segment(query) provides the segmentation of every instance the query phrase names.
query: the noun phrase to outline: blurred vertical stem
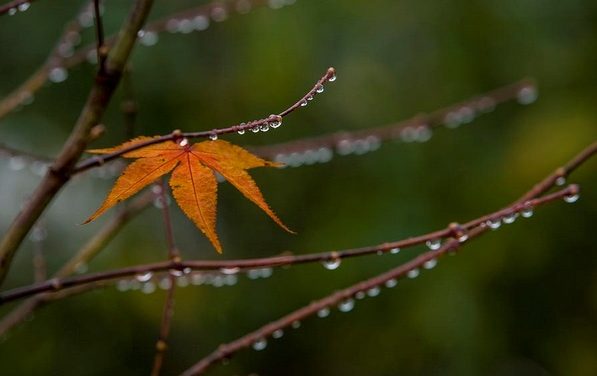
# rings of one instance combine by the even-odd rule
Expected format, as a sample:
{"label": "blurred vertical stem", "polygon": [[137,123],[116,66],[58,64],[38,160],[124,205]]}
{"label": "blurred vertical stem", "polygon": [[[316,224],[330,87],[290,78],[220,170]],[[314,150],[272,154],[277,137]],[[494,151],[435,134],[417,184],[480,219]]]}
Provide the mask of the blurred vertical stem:
{"label": "blurred vertical stem", "polygon": [[116,40],[105,62],[105,69],[98,71],[91,91],[72,132],[55,161],[28,202],[14,220],[0,242],[0,285],[4,281],[15,253],[21,243],[38,218],[56,194],[70,180],[70,173],[76,162],[87,146],[91,129],[99,123],[112,96],[120,80],[122,72],[130,55],[139,31],[143,25],[149,13],[154,0],[138,0],[134,4],[118,35]]}

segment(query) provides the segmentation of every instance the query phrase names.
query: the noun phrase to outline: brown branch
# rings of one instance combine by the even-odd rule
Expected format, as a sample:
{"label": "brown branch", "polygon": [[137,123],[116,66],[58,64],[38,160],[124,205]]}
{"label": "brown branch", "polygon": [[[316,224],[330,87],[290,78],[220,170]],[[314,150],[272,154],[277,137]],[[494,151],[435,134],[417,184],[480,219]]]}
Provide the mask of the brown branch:
{"label": "brown branch", "polygon": [[[197,270],[219,270],[228,272],[232,271],[236,272],[248,269],[320,262],[331,262],[336,263],[340,259],[379,253],[390,252],[394,249],[401,249],[429,242],[434,242],[445,237],[457,237],[464,238],[465,233],[477,227],[486,225],[487,220],[501,218],[508,215],[515,215],[529,209],[560,198],[577,194],[578,189],[577,185],[571,185],[565,189],[543,197],[515,203],[505,208],[479,218],[462,225],[450,224],[446,229],[407,239],[379,245],[345,250],[293,256],[293,255],[269,257],[265,258],[222,261],[207,261],[203,260],[174,262],[169,261],[140,265],[91,274],[62,278],[54,278],[40,283],[13,289],[0,293],[0,305],[29,296],[51,291],[59,291],[63,289],[104,280],[110,280],[142,274],[168,271]],[[462,231],[466,232],[461,235]]]}
{"label": "brown branch", "polygon": [[0,242],[0,284],[4,281],[14,255],[19,246],[31,227],[57,193],[69,179],[74,165],[86,147],[92,127],[99,123],[117,85],[137,37],[137,33],[145,21],[154,0],[138,0],[134,4],[106,61],[106,68],[104,72],[98,72],[95,83],[92,89],[70,136],[56,160],[37,188],[28,202],[12,223]]}
{"label": "brown branch", "polygon": [[209,138],[214,139],[221,135],[238,132],[243,133],[248,130],[259,129],[263,129],[263,127],[276,127],[280,125],[283,118],[293,112],[297,109],[306,105],[318,92],[326,83],[335,80],[336,73],[334,68],[329,68],[326,72],[308,92],[296,102],[292,105],[278,114],[271,115],[266,118],[251,121],[223,128],[197,132],[187,132],[183,133],[177,130],[170,134],[161,136],[142,142],[136,144],[112,153],[91,157],[78,164],[73,171],[74,174],[84,171],[92,167],[95,167],[117,158],[127,153],[150,145],[157,144],[162,142],[178,140],[182,138]]}
{"label": "brown branch", "polygon": [[[152,203],[154,196],[152,192],[147,192],[131,202],[121,211],[102,227],[87,243],[82,246],[78,252],[53,275],[54,278],[62,278],[74,274],[80,267],[89,263],[100,251],[104,249],[107,245],[130,220],[146,208]],[[53,293],[41,294],[33,297],[20,304],[20,305],[1,319],[0,323],[0,336],[21,322],[38,308],[49,302],[77,293],[89,290],[86,286],[80,286],[82,289],[77,288],[64,290],[57,294]]]}
{"label": "brown branch", "polygon": [[470,122],[479,116],[486,113],[502,103],[517,99],[524,90],[536,90],[534,81],[530,79],[524,79],[509,85],[504,86],[452,105],[439,109],[428,114],[424,113],[418,114],[411,118],[394,124],[348,132],[344,131],[325,135],[302,139],[279,144],[256,147],[248,147],[251,151],[261,156],[265,157],[294,166],[301,165],[291,158],[302,158],[307,159],[309,155],[322,149],[330,151],[321,158],[327,161],[331,156],[331,152],[335,149],[337,154],[344,155],[376,149],[383,140],[401,140],[405,142],[422,142],[430,138],[432,129],[443,126],[453,126]]}

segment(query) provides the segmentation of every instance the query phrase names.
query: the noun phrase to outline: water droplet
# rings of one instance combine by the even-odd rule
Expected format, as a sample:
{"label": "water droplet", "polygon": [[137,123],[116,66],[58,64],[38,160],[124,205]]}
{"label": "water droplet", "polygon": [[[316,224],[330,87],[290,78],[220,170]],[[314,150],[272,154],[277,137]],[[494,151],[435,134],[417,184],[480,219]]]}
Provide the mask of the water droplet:
{"label": "water droplet", "polygon": [[390,251],[391,254],[398,254],[400,252],[400,248],[398,247],[394,247],[396,248],[392,248]]}
{"label": "water droplet", "polygon": [[15,15],[17,12],[17,8],[10,8],[8,11],[8,15],[11,16]]}
{"label": "water droplet", "polygon": [[171,19],[167,21],[166,26],[166,30],[171,33],[175,33],[178,31],[179,25],[179,21],[176,19]]}
{"label": "water droplet", "polygon": [[26,164],[26,163],[25,159],[19,156],[12,156],[9,160],[9,168],[14,171],[19,171],[25,168]]}
{"label": "water droplet", "polygon": [[260,277],[261,273],[259,269],[250,269],[249,271],[248,269],[247,276],[248,278],[254,280],[254,279],[258,279]]}
{"label": "water droplet", "polygon": [[226,275],[224,278],[224,283],[229,286],[233,286],[237,284],[238,280],[238,277],[235,275]]}
{"label": "water droplet", "polygon": [[218,137],[217,133],[212,133],[209,135],[209,139],[213,141],[217,140],[218,138]]}
{"label": "water droplet", "polygon": [[383,250],[379,250],[375,253],[379,256],[384,255],[384,251]]}
{"label": "water droplet", "polygon": [[145,31],[141,37],[140,35],[140,43],[145,46],[152,46],[158,43],[159,37],[157,33],[152,31]]}
{"label": "water droplet", "polygon": [[413,279],[419,276],[420,272],[418,268],[416,268],[407,272],[407,277]]}
{"label": "water droplet", "polygon": [[282,329],[276,329],[272,334],[272,338],[277,339],[281,338],[282,337],[284,333]]}
{"label": "water droplet", "polygon": [[423,268],[428,269],[433,269],[437,264],[437,259],[432,259],[427,261],[423,264]]}
{"label": "water droplet", "polygon": [[47,235],[47,231],[45,227],[36,225],[37,226],[34,226],[30,233],[29,237],[32,242],[40,242],[46,239]]}
{"label": "water droplet", "polygon": [[205,282],[205,278],[203,274],[199,273],[196,273],[191,276],[191,283],[194,285],[200,285],[204,283]]}
{"label": "water droplet", "polygon": [[379,295],[381,291],[379,287],[375,286],[377,287],[373,287],[368,290],[367,291],[367,295],[370,297],[375,297]]}
{"label": "water droplet", "polygon": [[444,125],[449,128],[456,128],[460,126],[461,124],[461,120],[459,115],[458,112],[450,112],[445,115],[444,120]]}
{"label": "water droplet", "polygon": [[486,225],[492,229],[493,230],[499,229],[501,225],[501,221],[500,218],[496,218],[494,219],[490,219],[486,221]]}
{"label": "water droplet", "polygon": [[[280,127],[282,123],[280,119],[279,121],[279,118],[276,118],[276,120],[272,121],[269,123],[271,127],[275,129],[276,128]],[[276,115],[270,115],[270,117],[274,117]]]}
{"label": "water droplet", "polygon": [[236,132],[240,135],[241,135],[245,134],[245,129],[240,129]]}
{"label": "water droplet", "polygon": [[509,213],[503,216],[502,221],[505,224],[510,224],[514,223],[517,217],[518,217],[518,213],[514,212],[510,213]]}
{"label": "water droplet", "polygon": [[366,297],[366,293],[363,291],[359,291],[355,294],[355,298],[359,300],[361,300],[365,298]]}
{"label": "water droplet", "polygon": [[426,243],[427,247],[431,250],[438,250],[441,246],[441,239],[435,239],[431,240],[428,240]]}
{"label": "water droplet", "polygon": [[555,183],[558,186],[562,186],[566,184],[566,180],[567,181],[565,176],[560,176],[556,178]]}
{"label": "water droplet", "polygon": [[328,78],[329,83],[330,82],[332,82],[336,81],[337,77],[336,74],[334,74]]}
{"label": "water droplet", "polygon": [[120,280],[116,283],[116,287],[118,291],[123,292],[128,290],[129,288],[129,282],[126,280]]}
{"label": "water droplet", "polygon": [[28,2],[24,2],[18,6],[18,10],[22,12],[23,12],[29,9],[31,4]]}
{"label": "water droplet", "polygon": [[305,100],[303,100],[300,102],[300,106],[302,107],[306,107],[308,104],[309,103]]}
{"label": "water droplet", "polygon": [[325,90],[323,85],[319,85],[316,89],[316,93],[323,93],[324,91]]}
{"label": "water droplet", "polygon": [[159,282],[159,287],[164,290],[168,290],[172,287],[172,283],[170,278],[168,277],[163,277]]}
{"label": "water droplet", "polygon": [[470,107],[467,106],[460,108],[458,112],[458,115],[462,124],[466,124],[471,122],[473,121],[475,117],[475,113],[473,109]]}
{"label": "water droplet", "polygon": [[254,133],[258,133],[260,129],[259,126],[254,126],[256,127],[251,128],[251,131]]}
{"label": "water droplet", "polygon": [[48,78],[51,82],[55,83],[59,83],[65,81],[68,77],[68,73],[66,69],[62,67],[55,67],[50,70],[48,74]]}
{"label": "water droplet", "polygon": [[75,267],[75,273],[79,274],[83,274],[87,272],[88,270],[88,265],[84,262],[79,262]]}
{"label": "water droplet", "polygon": [[273,273],[273,269],[271,268],[261,268],[260,271],[261,278],[267,278],[271,277]]}
{"label": "water droplet", "polygon": [[269,125],[266,121],[266,123],[262,124],[259,129],[261,130],[259,131],[265,132],[269,131]]}
{"label": "water droplet", "polygon": [[398,282],[396,279],[390,279],[385,282],[385,286],[388,288],[392,288],[396,286]]}
{"label": "water droplet", "polygon": [[328,260],[327,260],[322,263],[324,267],[328,270],[333,270],[337,269],[340,265],[341,263],[341,259],[339,258],[333,258]]}
{"label": "water droplet", "polygon": [[267,346],[267,340],[263,338],[262,338],[258,340],[254,342],[253,342],[252,346],[254,350],[259,351],[260,351],[264,350]]}
{"label": "water droplet", "polygon": [[227,19],[228,15],[226,9],[221,6],[217,6],[211,9],[211,16],[213,20],[217,22],[221,22]]}
{"label": "water droplet", "polygon": [[189,140],[187,138],[183,138],[179,141],[178,145],[181,147],[184,147],[189,145]]}
{"label": "water droplet", "polygon": [[538,96],[538,93],[536,88],[532,86],[527,86],[520,89],[517,95],[517,99],[520,104],[522,104],[526,105],[535,102]]}
{"label": "water droplet", "polygon": [[532,205],[531,205],[527,203],[524,207],[520,212],[521,216],[524,218],[529,218],[533,216],[533,214],[534,214]]}
{"label": "water droplet", "polygon": [[338,306],[339,311],[343,312],[347,312],[351,311],[354,307],[355,303],[354,300],[349,298],[341,302],[340,303]]}
{"label": "water droplet", "polygon": [[153,282],[147,282],[142,285],[141,291],[146,294],[150,294],[154,292],[156,290],[156,286],[155,285]]}
{"label": "water droplet", "polygon": [[80,13],[78,17],[78,21],[81,27],[85,28],[93,26],[94,22],[94,18],[93,14],[89,11],[85,11],[85,12]]}
{"label": "water droplet", "polygon": [[206,16],[202,15],[198,15],[194,18],[193,19],[192,24],[195,30],[200,31],[206,30],[209,26],[210,21],[209,20]]}
{"label": "water droplet", "polygon": [[186,287],[188,286],[190,282],[188,278],[189,277],[183,276],[176,278],[177,286],[182,287]]}
{"label": "water droplet", "polygon": [[310,95],[306,97],[307,101],[311,101],[315,98],[311,95]]}
{"label": "water droplet", "polygon": [[299,321],[293,321],[291,325],[291,326],[293,329],[297,329],[300,328],[301,324],[301,322]]}
{"label": "water droplet", "polygon": [[233,267],[229,268],[224,268],[220,269],[220,271],[222,274],[229,275],[237,274],[240,270],[240,268],[238,267]]}
{"label": "water droplet", "polygon": [[567,203],[575,203],[580,198],[579,194],[568,194],[563,197],[563,200]]}
{"label": "water droplet", "polygon": [[317,316],[320,318],[324,318],[328,317],[330,313],[330,309],[326,307],[321,309],[317,312]]}
{"label": "water droplet", "polygon": [[351,141],[347,139],[345,139],[339,141],[336,147],[337,149],[338,154],[343,155],[347,155],[353,152],[353,146]]}
{"label": "water droplet", "polygon": [[181,270],[175,269],[170,269],[169,271],[170,275],[171,275],[175,277],[180,277],[184,274]]}
{"label": "water droplet", "polygon": [[58,54],[63,57],[71,57],[74,53],[74,49],[73,45],[69,42],[64,42],[66,43],[61,43],[58,47]]}
{"label": "water droplet", "polygon": [[414,140],[423,143],[421,142],[426,142],[430,140],[433,134],[431,128],[430,129],[427,125],[423,125],[416,128],[414,134]]}

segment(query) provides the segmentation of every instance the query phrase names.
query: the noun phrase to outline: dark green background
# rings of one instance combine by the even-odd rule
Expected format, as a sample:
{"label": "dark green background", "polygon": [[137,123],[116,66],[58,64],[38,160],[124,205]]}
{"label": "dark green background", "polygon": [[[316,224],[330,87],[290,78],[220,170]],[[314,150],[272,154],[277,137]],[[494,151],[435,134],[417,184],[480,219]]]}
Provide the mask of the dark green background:
{"label": "dark green background", "polygon": [[[329,163],[285,170],[262,169],[253,173],[270,205],[298,235],[288,235],[226,183],[220,186],[218,227],[225,253],[220,257],[174,204],[175,236],[185,258],[224,259],[270,256],[289,249],[299,254],[382,243],[442,228],[452,221],[462,222],[506,205],[597,137],[597,5],[593,0],[399,1],[302,0],[278,11],[264,7],[188,35],[163,33],[156,47],[138,47],[133,54],[133,82],[139,106],[137,134],[165,134],[174,129],[207,130],[269,115],[282,109],[301,96],[330,65],[336,67],[339,79],[310,105],[294,114],[276,132],[225,137],[241,145],[269,144],[338,131],[378,126],[429,111],[530,75],[538,81],[540,97],[531,107],[509,103],[457,130],[438,129],[427,144],[386,142],[379,151],[360,156],[336,157]],[[270,340],[266,351],[245,350],[210,374],[217,375],[503,375],[597,375],[597,263],[595,241],[597,198],[597,166],[593,160],[570,179],[581,184],[582,196],[577,205],[555,203],[537,211],[531,220],[520,220],[466,246],[457,257],[441,259],[437,268],[356,304],[354,311],[306,320],[299,330],[288,330],[282,340]],[[165,293],[118,292],[111,287],[49,305],[0,341],[0,375],[143,375],[149,373]],[[345,260],[337,271],[326,271],[320,264],[277,269],[269,279],[250,280],[242,274],[236,287],[195,286],[177,290],[176,311],[164,373],[177,374],[224,341],[229,341],[319,297],[390,268],[423,251],[422,247],[393,255]],[[33,104],[0,120],[0,142],[48,156],[56,155],[77,117],[93,80],[94,66],[85,63],[70,71],[68,81],[41,89]],[[26,13],[0,17],[0,97],[10,92],[42,63],[63,26],[83,2],[38,0]],[[114,179],[99,179],[87,173],[65,188],[42,218],[49,233],[42,247],[53,272],[116,211],[87,226],[78,226],[100,203]],[[165,259],[161,212],[152,207],[130,224],[88,268],[94,271]],[[7,158],[0,159],[0,228],[3,232],[39,179],[27,169],[11,172]],[[118,91],[104,120],[108,131],[94,146],[114,145],[125,138]],[[32,282],[30,241],[26,241],[4,288]],[[130,1],[106,1],[105,29],[115,31],[126,13]],[[156,1],[151,20],[204,1]],[[85,30],[84,41],[93,41],[93,29]]]}

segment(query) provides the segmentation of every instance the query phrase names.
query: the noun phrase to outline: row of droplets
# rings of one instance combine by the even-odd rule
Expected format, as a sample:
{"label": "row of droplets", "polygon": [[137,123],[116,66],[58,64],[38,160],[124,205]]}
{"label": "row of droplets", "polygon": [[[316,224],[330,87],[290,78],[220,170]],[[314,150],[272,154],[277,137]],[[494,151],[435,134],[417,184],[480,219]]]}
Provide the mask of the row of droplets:
{"label": "row of droplets", "polygon": [[[287,153],[279,153],[275,155],[274,160],[291,167],[297,167],[319,163],[326,163],[332,160],[334,153],[334,149],[327,146],[322,146],[303,150],[298,150]],[[482,97],[468,105],[449,112],[444,117],[443,122],[446,127],[453,128],[472,122],[476,117],[478,113],[484,113],[492,111],[496,105],[496,101],[490,97]],[[375,135],[370,135],[365,137],[357,139],[346,137],[339,140],[335,144],[335,153],[341,156],[352,155],[362,155],[379,149],[382,144],[381,138]],[[394,134],[393,138],[399,141],[407,143],[416,142],[426,142],[430,140],[433,134],[432,127],[427,124],[419,124],[400,128]],[[517,101],[522,104],[529,104],[535,101],[537,97],[537,89],[533,86],[524,86],[517,92]],[[307,101],[303,101],[301,105],[306,105]]]}
{"label": "row of droplets", "polygon": [[[229,18],[229,11],[235,11],[240,14],[246,14],[252,10],[252,2],[249,0],[238,0],[233,5],[227,6],[223,4],[215,4],[210,8],[208,13],[203,12],[192,16],[172,18],[165,22],[165,30],[171,33],[177,33],[188,34],[197,31],[203,31],[208,29],[211,22],[222,22]],[[158,32],[154,30],[139,30],[138,35],[141,45],[148,46],[153,46],[159,41]],[[288,5],[294,4],[296,0],[269,0],[268,5],[273,9],[278,9]]]}
{"label": "row of droplets", "polygon": [[[134,278],[128,279],[121,279],[116,284],[117,290],[122,292],[137,290],[147,294],[153,293],[159,288],[165,290],[172,288],[172,276],[176,280],[177,287],[186,287],[190,285],[198,286],[203,285],[216,287],[233,286],[238,283],[238,268],[223,269],[218,273],[207,273],[193,272],[190,268],[186,268],[181,271],[174,269],[167,274],[161,274],[157,275],[150,271],[137,274]],[[252,280],[270,278],[274,271],[270,268],[257,268],[246,271],[246,277]]]}
{"label": "row of droplets", "polygon": [[28,10],[30,8],[31,4],[30,2],[24,2],[15,7],[11,8],[7,11],[8,16],[12,16],[18,13],[19,12],[24,12]]}
{"label": "row of droplets", "polygon": [[[383,287],[391,289],[398,285],[398,280],[395,278],[390,278],[384,282],[382,286],[374,286],[370,288],[356,292],[353,297],[350,297],[340,301],[336,307],[339,312],[346,313],[351,312],[355,307],[356,301],[364,299],[368,297],[376,297],[380,295]],[[255,340],[252,344],[252,348],[257,351],[262,351],[268,346],[267,338],[262,337]],[[328,318],[332,312],[331,308],[327,306],[320,309],[315,313],[318,318]],[[414,279],[420,275],[420,268],[415,268],[410,270],[406,274],[406,278]],[[430,259],[423,264],[423,269],[433,269],[437,264],[437,259]],[[270,334],[273,339],[280,339],[284,334],[283,329],[277,329]],[[301,322],[297,320],[291,323],[290,328],[297,329],[301,327]]]}

